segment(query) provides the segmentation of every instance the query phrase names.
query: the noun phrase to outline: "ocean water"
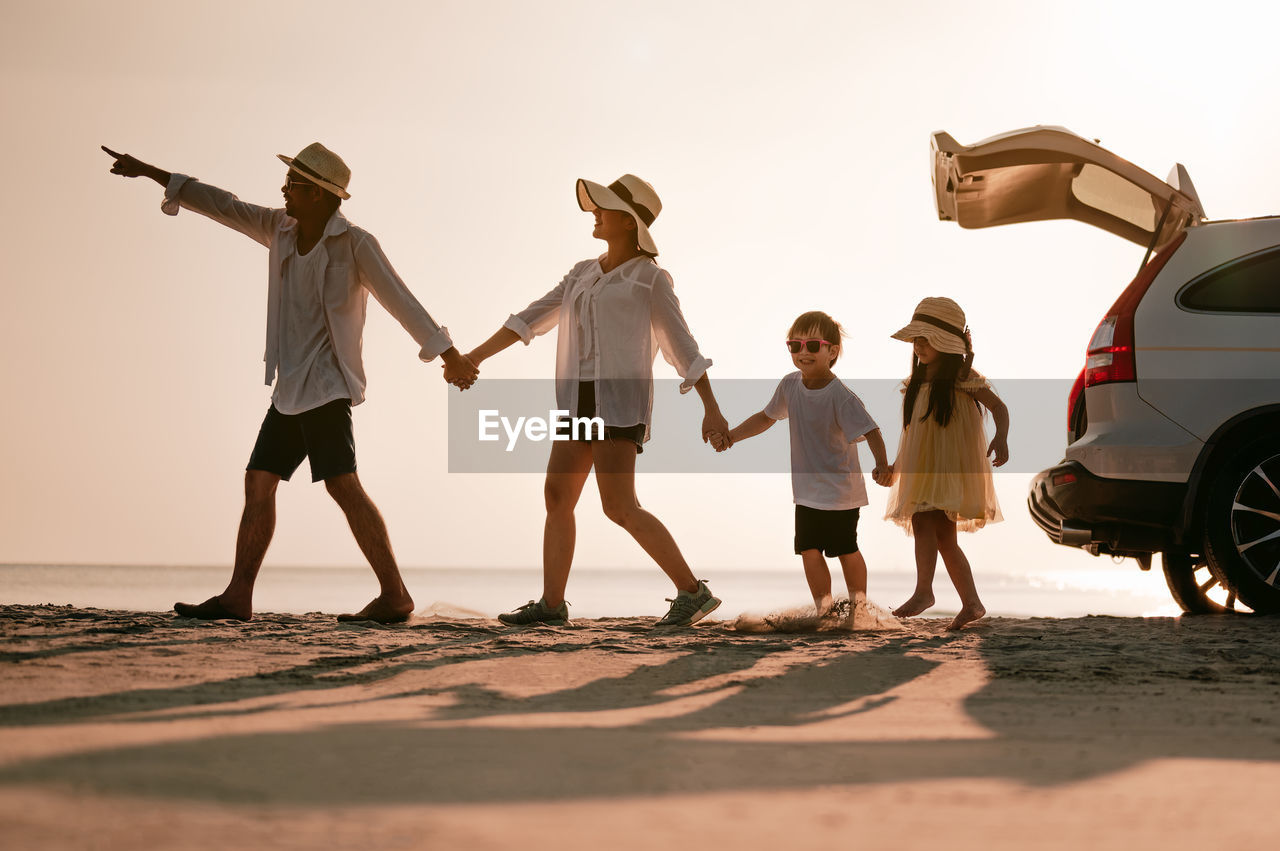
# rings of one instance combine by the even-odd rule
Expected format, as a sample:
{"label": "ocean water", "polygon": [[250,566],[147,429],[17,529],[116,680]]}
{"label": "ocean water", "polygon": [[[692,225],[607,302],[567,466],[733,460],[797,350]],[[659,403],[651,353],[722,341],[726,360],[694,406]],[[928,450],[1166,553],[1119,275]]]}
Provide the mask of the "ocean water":
{"label": "ocean water", "polygon": [[[66,565],[0,565],[0,604],[51,604],[138,611],[167,611],[175,601],[199,602],[223,589],[230,574],[230,567]],[[1076,617],[1090,614],[1121,616],[1166,616],[1178,614],[1158,567],[1145,573],[1127,562],[1081,570],[1028,575],[976,573],[977,586],[990,615],[1020,617]],[[458,616],[493,617],[541,594],[539,568],[405,568],[401,571],[421,613],[436,612]],[[255,611],[290,613],[355,611],[377,594],[376,580],[368,567],[267,567],[261,571],[255,594]],[[592,567],[575,567],[567,592],[573,618],[661,616],[674,589],[659,569]],[[786,569],[705,570],[701,575],[724,602],[713,617],[727,619],[746,613],[767,613],[812,603],[798,560]],[[907,598],[914,585],[913,573],[871,571],[868,599],[891,609]],[[958,600],[941,564],[933,587],[938,604],[927,614],[947,617],[958,609]],[[837,562],[832,559],[834,594],[844,593]]]}

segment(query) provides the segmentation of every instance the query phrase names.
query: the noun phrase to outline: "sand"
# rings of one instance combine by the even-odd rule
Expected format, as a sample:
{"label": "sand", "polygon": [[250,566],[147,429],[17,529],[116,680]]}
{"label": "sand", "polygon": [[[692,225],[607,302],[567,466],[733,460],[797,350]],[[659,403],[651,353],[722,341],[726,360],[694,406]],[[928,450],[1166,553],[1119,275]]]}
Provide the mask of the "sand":
{"label": "sand", "polygon": [[648,619],[579,620],[573,628],[508,629],[489,619],[418,617],[405,626],[339,625],[329,615],[261,615],[246,625],[201,623],[155,614],[46,606],[0,606],[0,844],[12,849],[399,848],[655,848],[696,845],[736,848],[1270,848],[1275,844],[1271,813],[1280,778],[1280,618],[991,619],[955,635],[944,632],[945,620],[924,618],[876,632],[743,633],[715,621],[681,632],[654,632]]}

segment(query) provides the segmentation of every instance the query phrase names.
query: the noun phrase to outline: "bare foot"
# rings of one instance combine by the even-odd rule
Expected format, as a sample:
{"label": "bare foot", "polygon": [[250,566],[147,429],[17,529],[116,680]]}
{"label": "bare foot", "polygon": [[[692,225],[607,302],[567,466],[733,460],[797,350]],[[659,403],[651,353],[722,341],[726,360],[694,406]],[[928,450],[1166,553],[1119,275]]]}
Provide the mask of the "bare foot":
{"label": "bare foot", "polygon": [[922,593],[917,591],[905,602],[893,611],[893,615],[900,618],[918,615],[925,611],[934,605],[935,599],[931,592]]}
{"label": "bare foot", "polygon": [[948,630],[958,630],[968,624],[985,617],[987,613],[985,608],[979,603],[971,605],[964,606],[959,612],[948,627]]}
{"label": "bare foot", "polygon": [[224,605],[219,594],[199,604],[193,604],[178,602],[174,604],[174,611],[181,616],[205,620],[230,620],[249,621],[253,618],[251,610],[234,610]]}
{"label": "bare foot", "polygon": [[403,623],[409,620],[414,608],[412,599],[406,596],[397,602],[391,602],[380,596],[376,598],[358,612],[353,614],[339,614],[336,619],[341,622],[362,621],[372,621],[383,624]]}

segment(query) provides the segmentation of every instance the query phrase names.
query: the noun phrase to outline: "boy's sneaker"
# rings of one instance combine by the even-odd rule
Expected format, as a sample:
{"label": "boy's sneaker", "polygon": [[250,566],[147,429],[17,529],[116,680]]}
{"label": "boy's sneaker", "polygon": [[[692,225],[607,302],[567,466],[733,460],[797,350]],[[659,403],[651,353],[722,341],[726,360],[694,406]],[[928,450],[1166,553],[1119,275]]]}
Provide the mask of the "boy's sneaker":
{"label": "boy's sneaker", "polygon": [[568,625],[568,603],[563,601],[559,607],[551,610],[541,598],[536,601],[531,600],[524,605],[509,613],[498,614],[498,618],[502,623],[510,625],[520,625],[543,624],[554,626],[563,626]]}
{"label": "boy's sneaker", "polygon": [[676,598],[667,598],[671,605],[667,614],[657,622],[656,626],[689,626],[697,622],[720,606],[721,600],[712,595],[704,580],[699,580],[697,590],[693,592],[679,591]]}

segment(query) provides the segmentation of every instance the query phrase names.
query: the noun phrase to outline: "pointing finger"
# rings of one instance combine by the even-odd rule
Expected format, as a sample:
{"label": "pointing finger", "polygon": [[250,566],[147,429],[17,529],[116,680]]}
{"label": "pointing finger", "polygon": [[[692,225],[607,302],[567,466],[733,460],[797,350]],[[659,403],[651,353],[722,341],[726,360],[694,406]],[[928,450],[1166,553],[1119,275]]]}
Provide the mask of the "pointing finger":
{"label": "pointing finger", "polygon": [[101,149],[109,155],[118,159],[122,158],[124,155],[116,152],[108,148],[102,144]]}

